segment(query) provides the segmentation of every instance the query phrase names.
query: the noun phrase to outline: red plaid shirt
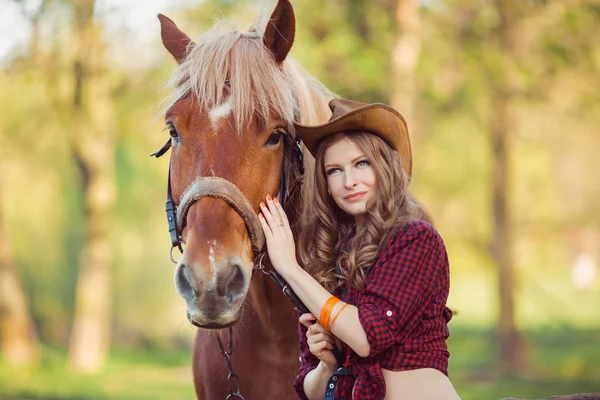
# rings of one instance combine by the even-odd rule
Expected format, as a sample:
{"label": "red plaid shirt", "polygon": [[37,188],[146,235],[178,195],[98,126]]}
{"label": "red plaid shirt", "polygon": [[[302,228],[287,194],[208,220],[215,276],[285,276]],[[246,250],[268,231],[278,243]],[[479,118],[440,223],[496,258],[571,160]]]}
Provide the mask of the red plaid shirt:
{"label": "red plaid shirt", "polygon": [[[347,284],[346,302],[357,307],[360,322],[366,333],[370,348],[370,355],[363,359],[344,343],[345,366],[352,371],[352,376],[340,376],[335,395],[335,400],[354,399],[384,399],[386,392],[385,382],[380,368],[397,371],[425,368],[434,368],[447,375],[447,369],[449,353],[446,344],[449,333],[447,325],[452,315],[446,304],[449,291],[449,263],[443,240],[431,225],[423,221],[415,220],[400,228],[367,275],[365,289],[359,290]],[[308,400],[303,389],[304,379],[308,373],[318,365],[319,361],[308,349],[306,334],[307,328],[300,324],[298,329],[301,357],[300,372],[293,385],[300,399]]]}

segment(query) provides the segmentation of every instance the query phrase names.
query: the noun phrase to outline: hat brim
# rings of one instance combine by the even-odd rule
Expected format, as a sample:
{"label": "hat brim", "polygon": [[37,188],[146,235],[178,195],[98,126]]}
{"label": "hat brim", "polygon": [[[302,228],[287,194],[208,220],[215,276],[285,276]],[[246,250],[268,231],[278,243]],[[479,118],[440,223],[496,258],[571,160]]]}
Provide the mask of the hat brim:
{"label": "hat brim", "polygon": [[412,158],[410,141],[406,121],[396,110],[383,104],[375,103],[352,111],[321,125],[311,126],[295,124],[296,132],[312,155],[316,156],[319,143],[322,139],[334,133],[348,131],[360,131],[372,133],[384,139],[389,146],[398,152],[402,160],[405,171],[410,177],[412,172]]}

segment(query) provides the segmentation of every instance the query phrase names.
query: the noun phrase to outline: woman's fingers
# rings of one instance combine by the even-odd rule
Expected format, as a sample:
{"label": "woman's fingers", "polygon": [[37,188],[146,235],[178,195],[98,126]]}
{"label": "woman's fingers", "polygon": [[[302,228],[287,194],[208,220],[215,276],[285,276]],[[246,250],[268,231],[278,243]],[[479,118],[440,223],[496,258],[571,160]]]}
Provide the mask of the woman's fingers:
{"label": "woman's fingers", "polygon": [[289,219],[288,221],[287,215],[283,209],[277,198],[274,199],[275,206],[285,226],[286,226],[291,229],[289,223]]}
{"label": "woman's fingers", "polygon": [[299,318],[299,322],[301,323],[308,328],[312,326],[316,320],[316,318],[313,314],[309,313],[303,313]]}
{"label": "woman's fingers", "polygon": [[311,351],[318,352],[327,349],[333,349],[333,345],[331,343],[323,341],[324,342],[319,342],[314,344],[310,346],[311,350]]}
{"label": "woman's fingers", "polygon": [[311,329],[313,333],[325,333],[329,334],[329,331],[324,328],[321,324],[317,322],[317,323],[314,324]]}
{"label": "woman's fingers", "polygon": [[279,227],[280,223],[278,220],[273,214],[270,207],[269,207],[263,202],[262,201],[260,205],[262,212],[262,213],[272,232],[273,232]]}
{"label": "woman's fingers", "polygon": [[321,342],[321,343],[316,344],[309,347],[310,352],[319,358],[327,356],[327,352],[328,353],[330,353],[328,356],[332,356],[331,351],[332,349],[333,351],[333,346],[329,343],[325,342]]}
{"label": "woman's fingers", "polygon": [[271,235],[273,234],[271,229],[262,213],[260,213],[258,217],[264,232],[266,236]]}
{"label": "woman's fingers", "polygon": [[267,200],[267,203],[272,214],[279,223],[280,227],[285,227],[286,225],[285,221],[286,223],[285,213],[282,208],[278,206],[278,202],[276,198],[271,200],[268,196]]}
{"label": "woman's fingers", "polygon": [[[285,223],[283,216],[280,214],[282,214],[277,206],[276,202],[269,196],[267,196],[266,200],[269,211],[273,218],[278,228],[283,228],[286,226]],[[285,214],[284,211],[283,214]],[[274,226],[271,227],[274,228]]]}
{"label": "woman's fingers", "polygon": [[327,342],[333,344],[335,343],[333,338],[331,336],[324,333],[317,333],[319,334],[315,334],[307,335],[307,342],[310,346],[310,344],[314,344],[322,342]]}

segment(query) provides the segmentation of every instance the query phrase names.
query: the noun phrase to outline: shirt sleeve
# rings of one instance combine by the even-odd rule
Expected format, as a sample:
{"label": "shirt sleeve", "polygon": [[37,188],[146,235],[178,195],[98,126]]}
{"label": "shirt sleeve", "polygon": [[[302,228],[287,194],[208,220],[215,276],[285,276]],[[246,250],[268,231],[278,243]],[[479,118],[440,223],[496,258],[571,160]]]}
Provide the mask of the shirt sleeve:
{"label": "shirt sleeve", "polygon": [[386,350],[394,343],[404,341],[419,321],[418,317],[426,305],[440,271],[449,269],[447,255],[442,239],[431,225],[422,221],[414,221],[401,229],[382,254],[367,276],[365,288],[361,292],[358,303],[358,313],[360,322],[366,333],[370,348],[370,356],[376,355]]}
{"label": "shirt sleeve", "polygon": [[308,347],[306,335],[308,329],[302,324],[298,322],[298,333],[300,353],[300,368],[299,373],[296,378],[293,385],[299,399],[308,400],[303,388],[305,377],[309,372],[317,367],[319,363],[319,359],[311,353]]}

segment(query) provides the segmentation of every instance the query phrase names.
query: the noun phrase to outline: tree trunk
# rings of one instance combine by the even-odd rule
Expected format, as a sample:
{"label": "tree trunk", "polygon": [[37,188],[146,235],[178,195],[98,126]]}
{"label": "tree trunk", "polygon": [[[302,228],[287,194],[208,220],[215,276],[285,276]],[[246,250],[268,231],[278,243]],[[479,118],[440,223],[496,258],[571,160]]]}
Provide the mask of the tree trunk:
{"label": "tree trunk", "polygon": [[16,366],[29,366],[36,363],[38,359],[37,339],[33,323],[28,309],[28,305],[12,256],[8,239],[2,227],[2,219],[0,215],[0,350],[6,363]]}
{"label": "tree trunk", "polygon": [[108,77],[106,72],[105,49],[99,28],[93,22],[94,0],[82,0],[75,3],[75,37],[77,48],[74,64],[74,74],[75,84],[71,133],[71,142],[74,156],[81,170],[83,195],[86,213],[86,236],[80,259],[80,274],[76,290],[75,313],[67,363],[74,369],[83,372],[97,372],[103,367],[109,345],[111,296],[110,284],[111,278],[110,268],[113,254],[110,237],[110,227],[116,195],[114,161],[115,142],[113,122],[113,110]]}
{"label": "tree trunk", "polygon": [[515,129],[516,115],[514,111],[514,99],[516,91],[512,82],[514,71],[511,72],[510,64],[515,52],[514,43],[517,3],[513,0],[496,0],[496,8],[501,21],[498,29],[499,49],[504,61],[502,71],[492,79],[492,91],[493,113],[490,117],[490,128],[493,151],[492,177],[493,181],[493,217],[494,221],[493,254],[499,273],[499,289],[500,311],[498,324],[499,342],[499,362],[500,372],[504,374],[520,371],[525,368],[527,357],[525,351],[525,342],[515,325],[515,282],[512,258],[511,223],[508,202],[510,194],[510,150],[512,133]]}
{"label": "tree trunk", "polygon": [[403,115],[407,122],[413,141],[417,141],[418,131],[416,112],[417,85],[415,73],[421,50],[421,26],[419,12],[419,0],[397,0],[395,16],[397,31],[396,41],[391,53],[392,77],[392,84],[391,105]]}

